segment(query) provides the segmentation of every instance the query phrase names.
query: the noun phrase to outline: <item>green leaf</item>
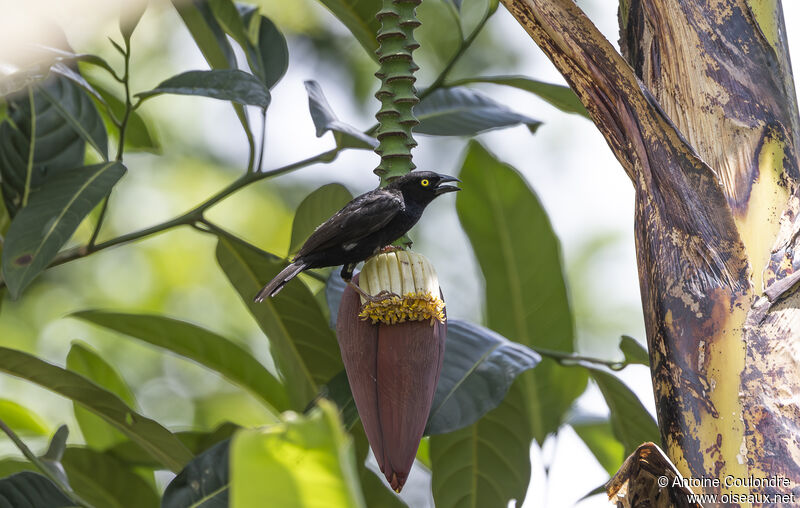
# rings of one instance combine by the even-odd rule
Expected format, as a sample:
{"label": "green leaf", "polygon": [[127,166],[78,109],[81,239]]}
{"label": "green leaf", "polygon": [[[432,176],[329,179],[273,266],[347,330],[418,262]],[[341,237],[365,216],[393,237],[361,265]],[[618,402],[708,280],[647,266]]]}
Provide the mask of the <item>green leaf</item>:
{"label": "green leaf", "polygon": [[660,433],[656,422],[637,397],[619,378],[603,369],[585,363],[581,364],[586,368],[599,387],[609,407],[610,413],[610,420],[614,435],[623,444],[626,457],[642,444],[649,441],[660,442]]}
{"label": "green leaf", "polygon": [[464,0],[459,7],[459,16],[462,30],[464,34],[469,34],[479,27],[480,22],[483,20],[484,16],[491,16],[496,10],[498,6],[498,0]]}
{"label": "green leaf", "polygon": [[0,461],[0,478],[4,478],[23,471],[37,471],[35,466],[30,461],[12,458],[5,458]]}
{"label": "green leaf", "polygon": [[60,172],[50,177],[42,187],[32,193],[28,205],[17,214],[10,227],[4,243],[4,255],[2,261],[3,277],[13,297],[18,297],[23,291],[49,264],[72,235],[86,215],[110,192],[113,186],[125,172],[125,167],[120,162],[111,162]]}
{"label": "green leaf", "polygon": [[[228,508],[229,490],[229,456],[230,440],[226,440],[213,446],[193,459],[170,483],[165,490],[162,501],[161,508]],[[273,478],[263,477],[260,482],[272,482]],[[283,485],[284,488],[292,488],[288,485]]]}
{"label": "green leaf", "polygon": [[260,58],[263,76],[262,78],[264,83],[268,88],[272,88],[284,75],[288,69],[289,57],[286,39],[271,20],[264,16],[260,16],[260,26],[258,32],[258,43],[257,48]]}
{"label": "green leaf", "polygon": [[236,69],[236,59],[232,48],[225,34],[219,25],[209,7],[208,2],[203,0],[191,2],[179,0],[172,0],[173,5],[183,20],[198,47],[206,60],[213,69]]}
{"label": "green leaf", "polygon": [[145,99],[162,93],[203,96],[223,100],[227,100],[244,105],[253,105],[265,108],[269,105],[271,99],[269,91],[256,77],[243,71],[232,69],[197,71],[188,71],[165,80],[152,90],[140,93],[136,96]]}
{"label": "green leaf", "polygon": [[343,368],[338,346],[334,333],[329,329],[327,321],[314,296],[300,280],[295,280],[285,286],[280,294],[261,303],[255,303],[253,299],[263,285],[274,277],[285,265],[284,261],[243,242],[228,238],[219,238],[216,252],[218,263],[270,341],[272,355],[284,379],[294,409],[301,410],[317,395],[317,385],[326,382]]}
{"label": "green leaf", "polygon": [[351,32],[372,58],[376,59],[375,51],[379,48],[376,35],[380,27],[380,22],[375,18],[381,6],[381,0],[320,0]]}
{"label": "green leaf", "polygon": [[578,435],[584,442],[598,461],[609,474],[613,476],[621,466],[626,456],[624,447],[614,436],[611,424],[608,420],[589,420],[585,421],[574,421],[569,423]]}
{"label": "green leaf", "polygon": [[215,18],[223,30],[228,34],[246,51],[251,42],[248,37],[242,18],[237,8],[231,0],[208,0],[208,5]]}
{"label": "green leaf", "polygon": [[621,338],[619,346],[625,357],[625,364],[639,364],[649,366],[649,355],[647,349],[635,339],[624,334]]}
{"label": "green leaf", "polygon": [[4,421],[7,425],[17,433],[21,435],[44,436],[48,436],[50,432],[49,428],[43,419],[31,410],[13,401],[5,399],[0,399],[0,420]]}
{"label": "green leaf", "polygon": [[[567,352],[573,352],[574,328],[562,269],[560,247],[546,214],[533,191],[515,169],[498,161],[477,142],[470,142],[460,175],[465,191],[458,194],[456,204],[458,215],[477,257],[486,282],[487,326],[505,337],[528,346]],[[547,357],[531,372],[523,373],[517,382],[522,384],[530,418],[532,435],[542,444],[547,434],[557,431],[574,399],[584,390],[587,380],[585,373],[561,366]]]}
{"label": "green leaf", "polygon": [[499,405],[517,376],[521,373],[536,366],[541,359],[539,355],[523,345],[509,341],[491,330],[463,321],[450,319],[447,324],[447,338],[443,366],[437,386],[425,434],[443,434],[471,425],[485,414]]}
{"label": "green leaf", "polygon": [[352,440],[342,428],[335,409],[331,403],[324,401],[307,417],[299,417],[261,429],[241,430],[234,437],[231,446],[231,508],[249,508],[261,505],[267,498],[273,506],[289,507],[310,506],[314,504],[334,508],[357,508],[366,506],[360,488],[356,466]]}
{"label": "green leaf", "polygon": [[265,403],[270,410],[276,413],[289,407],[285,389],[279,381],[245,349],[229,340],[205,329],[189,323],[161,316],[128,314],[90,310],[74,313],[73,316],[135,338],[147,343],[167,350],[196,362],[219,373],[232,382],[246,389]]}
{"label": "green leaf", "polygon": [[[191,2],[179,0],[172,0],[172,2],[191,34],[212,69],[236,69],[237,65],[234,52],[224,32],[215,18],[206,0],[198,0]],[[247,112],[243,105],[233,102],[233,107],[249,141],[252,142],[253,138],[248,119]]]}
{"label": "green leaf", "polygon": [[[130,113],[126,127],[125,142],[125,151],[145,151],[158,154],[162,151],[160,145],[154,134],[148,126],[144,118],[136,109]],[[119,121],[123,118],[125,110],[125,103],[113,92],[92,80],[88,80],[92,87],[96,90],[115,118]],[[107,112],[102,109],[100,110],[106,124],[106,128],[109,132],[116,133],[117,129],[112,122]]]}
{"label": "green leaf", "polygon": [[589,114],[575,93],[570,87],[543,82],[520,76],[490,76],[486,77],[469,78],[462,80],[458,80],[458,85],[473,83],[488,83],[509,86],[530,92],[536,95],[555,107],[565,112],[576,114],[589,118]]}
{"label": "green leaf", "polygon": [[66,86],[64,80],[56,80],[54,84],[59,86],[43,86],[37,87],[37,93],[49,101],[51,105],[83,140],[89,143],[100,155],[104,160],[108,160],[108,141],[105,126],[96,107],[84,90],[76,86]]}
{"label": "green leaf", "polygon": [[423,99],[414,109],[414,113],[420,123],[413,131],[422,134],[449,136],[473,135],[490,130],[525,124],[533,134],[542,122],[515,112],[480,92],[460,87],[438,89]]}
{"label": "green leaf", "polygon": [[299,205],[295,214],[292,227],[292,232],[289,253],[296,252],[315,229],[326,220],[339,210],[353,198],[352,194],[341,184],[328,184],[320,187],[308,195]]}
{"label": "green leaf", "polygon": [[45,477],[37,473],[31,472],[21,472],[0,480],[0,508],[50,508],[73,507],[75,503],[63,494],[55,484]]}
{"label": "green leaf", "polygon": [[[37,92],[33,94],[33,110],[35,114],[35,133],[33,147],[33,161],[29,175],[28,167],[32,127],[31,102],[27,93],[18,94],[12,97],[7,97],[9,119],[0,123],[0,184],[5,204],[12,217],[22,208],[23,198],[27,192],[37,189],[42,186],[46,179],[64,170],[72,169],[83,165],[85,150],[85,141],[41,93]],[[37,89],[45,88],[55,96],[70,96],[81,97],[78,86],[64,76],[54,76]],[[88,112],[88,108],[82,108],[81,111]]]}
{"label": "green leaf", "polygon": [[174,471],[179,471],[193,456],[173,434],[156,422],[137,413],[129,407],[117,396],[77,374],[46,362],[32,355],[0,346],[0,371],[23,378],[79,403],[113,425],[146,450],[164,466]]}
{"label": "green leaf", "polygon": [[[175,434],[182,443],[195,455],[199,455],[206,450],[219,443],[230,438],[239,426],[228,422],[222,424],[211,432],[191,431],[176,432]],[[133,441],[126,440],[125,442],[117,444],[105,451],[131,467],[140,467],[150,469],[158,469],[161,465],[156,461],[144,450]]]}
{"label": "green leaf", "polygon": [[[68,369],[82,376],[114,394],[129,406],[136,409],[136,402],[132,392],[119,373],[88,345],[74,341],[67,356],[66,365]],[[82,407],[77,403],[73,401],[73,411],[86,443],[93,448],[100,450],[105,450],[113,445],[127,440],[125,435],[100,417]]]}
{"label": "green leaf", "polygon": [[65,450],[62,462],[71,486],[76,493],[94,506],[106,508],[157,508],[159,504],[159,497],[150,485],[140,476],[128,468],[121,462],[109,454],[82,447],[70,447]]}
{"label": "green leaf", "polygon": [[430,436],[430,454],[432,466],[432,490],[436,508],[473,507],[506,507],[511,499],[517,499],[515,506],[520,507],[527,491],[531,470],[529,455],[530,445],[530,425],[521,386],[518,382],[512,386],[502,404],[479,420],[476,424],[447,434]]}
{"label": "green leaf", "polygon": [[339,417],[342,422],[345,429],[350,429],[359,420],[359,416],[345,370],[342,370],[330,380],[320,387],[320,393],[318,398],[315,403],[324,398],[336,404],[339,412]]}
{"label": "green leaf", "polygon": [[458,10],[446,0],[435,0],[430,2],[424,1],[417,7],[417,14],[422,26],[414,31],[414,37],[421,46],[414,53],[415,60],[422,63],[424,67],[434,76],[442,72],[459,51],[463,44],[464,34],[462,30]]}
{"label": "green leaf", "polygon": [[32,193],[28,205],[17,214],[9,229],[4,245],[4,255],[2,261],[3,276],[12,296],[16,298],[49,264],[72,235],[86,215],[110,192],[112,187],[125,174],[126,168],[119,162],[111,162],[60,172],[50,177],[42,187]]}
{"label": "green leaf", "polygon": [[38,458],[37,466],[42,467],[50,471],[53,477],[57,478],[62,486],[69,486],[69,482],[61,462],[66,448],[66,444],[69,434],[69,428],[65,425],[61,425],[52,436],[45,454]]}
{"label": "green leaf", "polygon": [[316,81],[308,80],[305,85],[309,100],[309,108],[316,130],[316,136],[321,137],[328,131],[332,132],[338,148],[374,149],[377,145],[377,141],[354,127],[339,120],[333,111],[324,95],[320,86]]}

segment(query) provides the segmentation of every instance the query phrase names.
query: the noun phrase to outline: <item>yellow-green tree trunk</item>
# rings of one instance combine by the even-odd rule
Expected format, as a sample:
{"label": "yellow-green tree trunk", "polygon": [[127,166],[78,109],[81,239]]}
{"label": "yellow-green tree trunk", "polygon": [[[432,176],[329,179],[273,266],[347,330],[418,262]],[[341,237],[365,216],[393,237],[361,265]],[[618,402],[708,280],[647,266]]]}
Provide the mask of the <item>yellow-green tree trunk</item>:
{"label": "yellow-green tree trunk", "polygon": [[[718,492],[789,493],[800,485],[800,294],[794,287],[800,256],[794,254],[800,230],[798,188],[798,113],[780,0],[624,0],[620,6],[623,57],[615,51],[572,0],[502,0],[506,6],[555,64],[582,100],[633,183],[636,193],[636,246],[653,381],[662,440],[669,457],[685,476],[723,480]],[[725,486],[727,476],[738,478],[787,476],[790,486]]]}

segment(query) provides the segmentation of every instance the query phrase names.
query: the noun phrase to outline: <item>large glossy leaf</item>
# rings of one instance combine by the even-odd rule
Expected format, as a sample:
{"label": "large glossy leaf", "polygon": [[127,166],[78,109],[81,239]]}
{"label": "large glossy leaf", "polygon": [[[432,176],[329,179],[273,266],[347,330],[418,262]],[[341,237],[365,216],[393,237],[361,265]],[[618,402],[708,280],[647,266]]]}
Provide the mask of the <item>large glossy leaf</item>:
{"label": "large glossy leaf", "polygon": [[[70,169],[83,165],[85,149],[85,141],[51,103],[39,92],[34,92],[32,98],[25,92],[20,92],[11,97],[6,97],[9,120],[3,121],[0,125],[0,184],[5,204],[13,217],[22,206],[26,189],[35,190],[42,186],[47,178],[63,170]],[[36,89],[45,89],[56,97],[69,96],[80,90],[76,84],[62,76],[54,76]],[[31,144],[32,118],[35,117],[35,130],[32,165],[28,166]],[[82,108],[83,112],[89,112],[89,108]]]}
{"label": "large glossy leaf", "polygon": [[300,203],[295,214],[292,227],[292,232],[289,252],[296,252],[299,248],[316,228],[340,209],[354,197],[342,184],[328,184],[320,187],[311,193]]}
{"label": "large glossy leaf", "polygon": [[0,480],[0,508],[51,508],[72,507],[76,504],[59,490],[57,486],[44,476],[33,472],[21,472]]}
{"label": "large glossy leaf", "polygon": [[23,471],[37,471],[36,467],[29,461],[15,458],[5,458],[0,461],[0,478],[4,478]]}
{"label": "large glossy leaf", "polygon": [[318,384],[324,383],[340,371],[343,367],[337,342],[314,296],[300,280],[293,280],[275,297],[256,304],[253,299],[263,285],[273,278],[285,265],[284,261],[242,242],[227,238],[220,238],[217,245],[217,261],[270,341],[272,354],[284,379],[294,409],[301,410],[316,396]]}
{"label": "large glossy leaf", "polygon": [[118,161],[59,172],[49,177],[43,186],[32,193],[28,205],[17,214],[10,227],[5,242],[2,263],[3,276],[12,296],[17,297],[50,263],[63,245],[67,242],[84,218],[108,193],[125,172],[125,167]]}
{"label": "large glossy leaf", "polygon": [[[67,357],[66,365],[68,369],[79,374],[105,389],[116,395],[131,408],[137,409],[133,393],[117,371],[97,353],[85,344],[74,342],[71,347]],[[86,443],[95,449],[103,450],[113,445],[127,440],[125,435],[100,417],[82,407],[77,402],[73,402],[73,408],[75,416]]]}
{"label": "large glossy leaf", "polygon": [[[187,465],[170,483],[165,490],[162,501],[161,508],[229,508],[229,456],[230,440],[226,440],[217,444],[200,454]],[[263,477],[260,482],[272,482],[271,478]]]}
{"label": "large glossy leaf", "polygon": [[[193,431],[184,431],[175,433],[179,440],[195,455],[199,455],[213,446],[230,438],[239,427],[229,422],[222,424],[211,432]],[[129,466],[141,467],[151,469],[157,469],[161,466],[144,450],[133,441],[127,441],[113,446],[107,452]]]}
{"label": "large glossy leaf", "polygon": [[486,413],[499,405],[517,376],[524,371],[535,367],[541,359],[538,354],[523,345],[510,341],[486,328],[460,320],[448,320],[446,348],[443,367],[436,390],[425,434],[440,434],[450,432],[473,424]]}
{"label": "large glossy leaf", "polygon": [[[125,138],[125,151],[146,151],[154,153],[159,153],[161,149],[159,142],[145,120],[136,109],[130,113],[126,127]],[[93,80],[87,79],[91,85],[97,92],[119,122],[123,118],[125,110],[125,103],[114,92]],[[116,132],[116,128],[108,117],[105,108],[101,108],[101,112],[109,132]]]}
{"label": "large glossy leaf", "polygon": [[617,472],[626,456],[624,447],[614,435],[610,422],[604,419],[600,420],[595,419],[591,420],[584,419],[569,422],[575,431],[587,446],[598,461],[609,474],[613,475]]}
{"label": "large glossy leaf", "polygon": [[583,363],[586,369],[587,368],[600,389],[609,407],[611,425],[615,436],[624,445],[626,457],[644,442],[660,442],[660,433],[657,424],[638,398],[619,378],[604,369]]}
{"label": "large glossy leaf", "polygon": [[565,112],[577,114],[589,118],[588,113],[573,90],[566,86],[553,84],[535,80],[521,76],[486,76],[488,77],[468,78],[463,80],[459,80],[457,84],[482,83],[488,83],[509,86],[527,91],[536,95],[555,107]]}
{"label": "large glossy leaf", "polygon": [[128,314],[90,310],[75,313],[73,316],[121,333],[195,361],[202,365],[219,373],[232,382],[248,390],[265,403],[273,412],[282,411],[289,407],[285,389],[277,379],[245,349],[231,341],[205,329],[189,323],[161,316]]}
{"label": "large glossy leaf", "polygon": [[247,31],[239,11],[232,0],[207,0],[207,3],[212,13],[222,29],[229,35],[246,51],[250,42]]}
{"label": "large glossy leaf", "polygon": [[375,17],[381,6],[381,0],[320,0],[351,32],[372,58],[376,58],[375,53],[378,47],[376,35],[380,27],[380,23]]}
{"label": "large glossy leaf", "polygon": [[337,147],[342,148],[373,149],[377,146],[377,140],[363,133],[354,127],[339,120],[328,103],[319,84],[315,80],[304,81],[309,100],[309,108],[316,130],[316,136],[320,137],[329,131],[333,133]]}
{"label": "large glossy leaf", "polygon": [[49,101],[51,106],[57,111],[72,128],[78,134],[97,151],[104,160],[108,160],[108,142],[106,129],[101,117],[94,103],[84,90],[77,86],[68,86],[66,80],[55,80],[53,86],[39,86],[36,92]]}
{"label": "large glossy leaf", "polygon": [[[477,142],[471,142],[460,174],[465,191],[456,198],[458,215],[476,254],[486,282],[487,325],[505,337],[528,346],[568,352],[573,352],[574,328],[562,270],[560,247],[545,212],[533,191],[517,171],[497,160]],[[517,383],[521,382],[531,424],[531,433],[540,444],[548,434],[556,431],[573,401],[585,388],[587,380],[585,372],[561,366],[551,359],[544,359],[534,371],[521,375]]]}
{"label": "large glossy leaf", "polygon": [[450,136],[473,135],[490,130],[524,124],[534,133],[542,122],[515,112],[480,92],[460,87],[437,89],[425,98],[415,107],[414,112],[420,123],[413,132],[424,134]]}
{"label": "large glossy leaf", "polygon": [[471,426],[446,434],[430,436],[430,452],[432,467],[432,489],[436,508],[475,507],[506,507],[511,499],[517,499],[516,507],[520,507],[527,491],[531,471],[529,453],[531,436],[529,419],[521,386],[513,384],[503,403]]}
{"label": "large glossy leaf", "polygon": [[132,410],[117,396],[75,373],[44,361],[32,355],[0,346],[0,371],[23,378],[79,403],[103,418],[145,449],[164,466],[174,471],[179,471],[192,457],[191,453],[173,434],[156,422]]}
{"label": "large glossy leaf", "polygon": [[265,108],[269,105],[271,99],[269,91],[264,84],[251,74],[235,69],[217,69],[204,71],[188,71],[167,79],[150,91],[142,92],[136,95],[144,99],[164,93],[203,96],[223,100],[227,100],[244,105],[253,105]]}
{"label": "large glossy leaf", "polygon": [[212,68],[217,69],[236,68],[236,59],[232,48],[224,32],[212,13],[207,1],[203,0],[190,2],[179,0],[173,0],[172,3],[184,22],[195,42]]}
{"label": "large glossy leaf", "polygon": [[13,401],[5,399],[0,399],[0,420],[4,421],[12,430],[21,435],[46,436],[50,434],[50,430],[44,420],[31,410]]}
{"label": "large glossy leaf", "polygon": [[151,486],[141,477],[111,455],[88,448],[68,447],[64,454],[62,462],[71,486],[76,493],[96,507],[113,508],[157,508],[159,504],[159,497]]}
{"label": "large glossy leaf", "polygon": [[271,505],[286,507],[303,507],[357,508],[365,506],[359,483],[352,440],[341,426],[335,409],[331,403],[324,401],[306,417],[298,417],[265,428],[239,431],[234,437],[231,447],[231,508],[249,508],[263,504],[264,500],[270,500]]}

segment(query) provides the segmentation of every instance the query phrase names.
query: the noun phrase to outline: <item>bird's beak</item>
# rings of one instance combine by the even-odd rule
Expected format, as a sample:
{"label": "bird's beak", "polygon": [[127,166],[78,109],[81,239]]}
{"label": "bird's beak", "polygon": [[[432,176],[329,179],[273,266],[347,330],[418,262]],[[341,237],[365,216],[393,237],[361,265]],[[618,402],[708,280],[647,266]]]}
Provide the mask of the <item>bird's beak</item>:
{"label": "bird's beak", "polygon": [[462,182],[457,178],[450,176],[442,175],[439,180],[436,187],[435,192],[436,196],[447,193],[461,190],[460,188],[455,186],[443,185],[444,183],[451,182]]}

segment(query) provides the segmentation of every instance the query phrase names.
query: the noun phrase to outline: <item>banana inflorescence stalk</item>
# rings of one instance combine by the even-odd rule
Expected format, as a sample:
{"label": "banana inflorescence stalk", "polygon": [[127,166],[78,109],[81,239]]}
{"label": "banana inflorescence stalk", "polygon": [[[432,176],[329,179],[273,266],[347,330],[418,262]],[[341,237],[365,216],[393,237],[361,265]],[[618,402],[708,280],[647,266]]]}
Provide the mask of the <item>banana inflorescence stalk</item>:
{"label": "banana inflorescence stalk", "polygon": [[377,51],[380,67],[376,74],[381,81],[381,86],[376,95],[382,104],[376,116],[379,125],[376,135],[380,145],[375,150],[381,157],[381,162],[374,171],[380,177],[383,186],[394,178],[403,175],[415,168],[410,151],[417,145],[412,136],[412,128],[419,123],[413,113],[413,108],[419,101],[414,84],[416,80],[414,73],[418,68],[413,59],[412,52],[420,46],[413,36],[413,31],[420,25],[415,10],[422,0],[383,0],[382,7],[375,17],[382,23],[377,36],[379,47]]}

